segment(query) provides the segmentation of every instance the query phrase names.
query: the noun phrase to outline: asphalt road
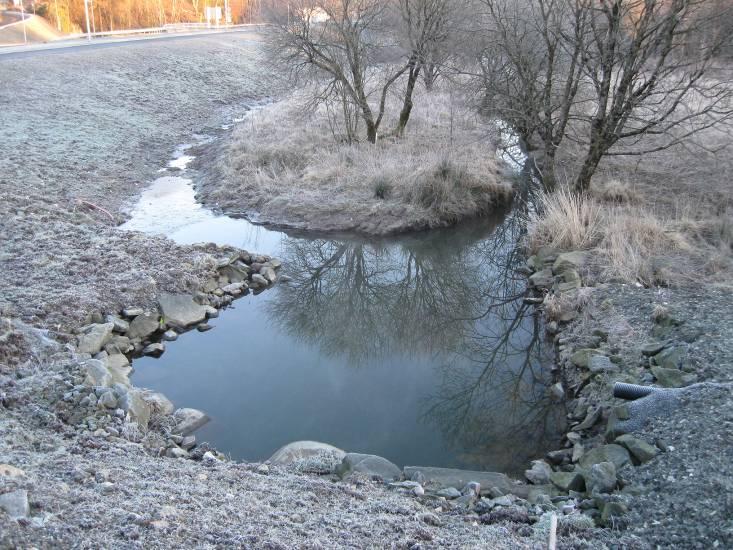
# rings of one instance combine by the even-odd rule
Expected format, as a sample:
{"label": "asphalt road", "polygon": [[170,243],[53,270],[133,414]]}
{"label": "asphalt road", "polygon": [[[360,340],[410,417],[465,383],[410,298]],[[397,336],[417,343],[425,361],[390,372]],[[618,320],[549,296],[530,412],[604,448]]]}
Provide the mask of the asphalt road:
{"label": "asphalt road", "polygon": [[186,40],[203,36],[251,32],[252,28],[256,28],[261,25],[254,25],[241,28],[171,34],[164,34],[103,38],[94,38],[91,42],[84,38],[29,45],[8,46],[0,48],[0,59],[11,59],[15,58],[68,52],[83,49],[104,49],[137,42],[143,42],[148,43],[162,41],[169,42],[179,40]]}

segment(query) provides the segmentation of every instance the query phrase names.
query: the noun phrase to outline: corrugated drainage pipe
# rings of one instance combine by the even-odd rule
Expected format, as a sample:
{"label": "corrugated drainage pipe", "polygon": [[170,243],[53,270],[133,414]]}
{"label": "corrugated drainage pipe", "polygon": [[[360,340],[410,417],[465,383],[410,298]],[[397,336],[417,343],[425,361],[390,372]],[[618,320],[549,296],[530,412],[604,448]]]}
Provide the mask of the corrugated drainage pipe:
{"label": "corrugated drainage pipe", "polygon": [[619,382],[615,382],[613,392],[614,397],[629,400],[633,400],[641,398],[656,392],[663,391],[662,389],[654,387]]}

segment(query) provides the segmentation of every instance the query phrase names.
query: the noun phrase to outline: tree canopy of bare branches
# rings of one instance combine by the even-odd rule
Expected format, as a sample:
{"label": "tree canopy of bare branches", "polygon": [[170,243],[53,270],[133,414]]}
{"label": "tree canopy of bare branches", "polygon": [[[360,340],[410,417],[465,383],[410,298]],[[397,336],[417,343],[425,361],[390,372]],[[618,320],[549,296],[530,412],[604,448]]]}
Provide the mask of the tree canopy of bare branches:
{"label": "tree canopy of bare branches", "polygon": [[[550,189],[555,183],[555,156],[564,139],[575,140],[584,150],[578,172],[573,177],[574,188],[585,191],[601,159],[607,155],[637,154],[669,147],[699,131],[730,118],[731,87],[728,79],[711,78],[717,56],[730,37],[714,34],[697,41],[695,51],[690,51],[690,37],[697,36],[711,15],[705,0],[480,0],[485,7],[482,24],[485,41],[479,57],[487,109],[512,126],[530,150],[541,147],[543,180]],[[655,136],[652,147],[640,142],[647,136]]]}

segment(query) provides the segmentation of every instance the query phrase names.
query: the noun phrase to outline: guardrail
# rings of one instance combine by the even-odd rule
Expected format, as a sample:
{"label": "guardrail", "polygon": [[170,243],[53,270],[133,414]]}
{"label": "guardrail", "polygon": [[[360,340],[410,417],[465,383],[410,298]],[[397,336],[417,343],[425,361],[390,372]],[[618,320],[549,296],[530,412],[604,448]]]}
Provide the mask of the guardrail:
{"label": "guardrail", "polygon": [[5,12],[5,14],[10,15],[18,16],[20,20],[9,23],[0,26],[0,30],[2,30],[22,23],[27,20],[31,18],[31,14],[23,14],[20,12]]}
{"label": "guardrail", "polygon": [[263,25],[258,23],[229,25],[221,25],[217,26],[204,23],[174,23],[158,27],[131,29],[86,33],[76,33],[64,36],[64,38],[75,39],[73,38],[125,36],[134,35],[157,34],[184,32],[192,30],[223,31],[240,28],[257,27]]}

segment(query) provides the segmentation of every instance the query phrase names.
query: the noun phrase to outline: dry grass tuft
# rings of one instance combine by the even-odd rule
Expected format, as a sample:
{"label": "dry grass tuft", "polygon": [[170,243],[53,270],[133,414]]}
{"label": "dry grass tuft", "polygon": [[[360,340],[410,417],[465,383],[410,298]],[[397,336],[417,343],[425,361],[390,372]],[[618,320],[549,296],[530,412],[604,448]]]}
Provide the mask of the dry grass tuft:
{"label": "dry grass tuft", "polygon": [[620,180],[612,179],[600,184],[594,183],[591,188],[591,195],[601,201],[618,204],[638,204],[642,202],[642,196],[633,186],[628,183],[619,181]]}
{"label": "dry grass tuft", "polygon": [[560,250],[585,250],[593,247],[599,238],[601,231],[601,206],[593,200],[563,188],[552,194],[548,194],[543,196],[535,214],[530,217],[528,227],[529,246],[533,252],[545,245]]}
{"label": "dry grass tuft", "polygon": [[702,221],[697,221],[684,217],[664,218],[641,206],[602,203],[592,196],[576,195],[564,189],[542,197],[537,213],[530,217],[528,232],[528,246],[534,252],[544,245],[560,250],[594,250],[597,254],[598,264],[603,267],[603,278],[632,282],[640,282],[646,285],[663,284],[693,280],[700,275],[700,265],[704,266],[707,274],[712,276],[728,268],[730,259],[731,225],[722,218]]}

